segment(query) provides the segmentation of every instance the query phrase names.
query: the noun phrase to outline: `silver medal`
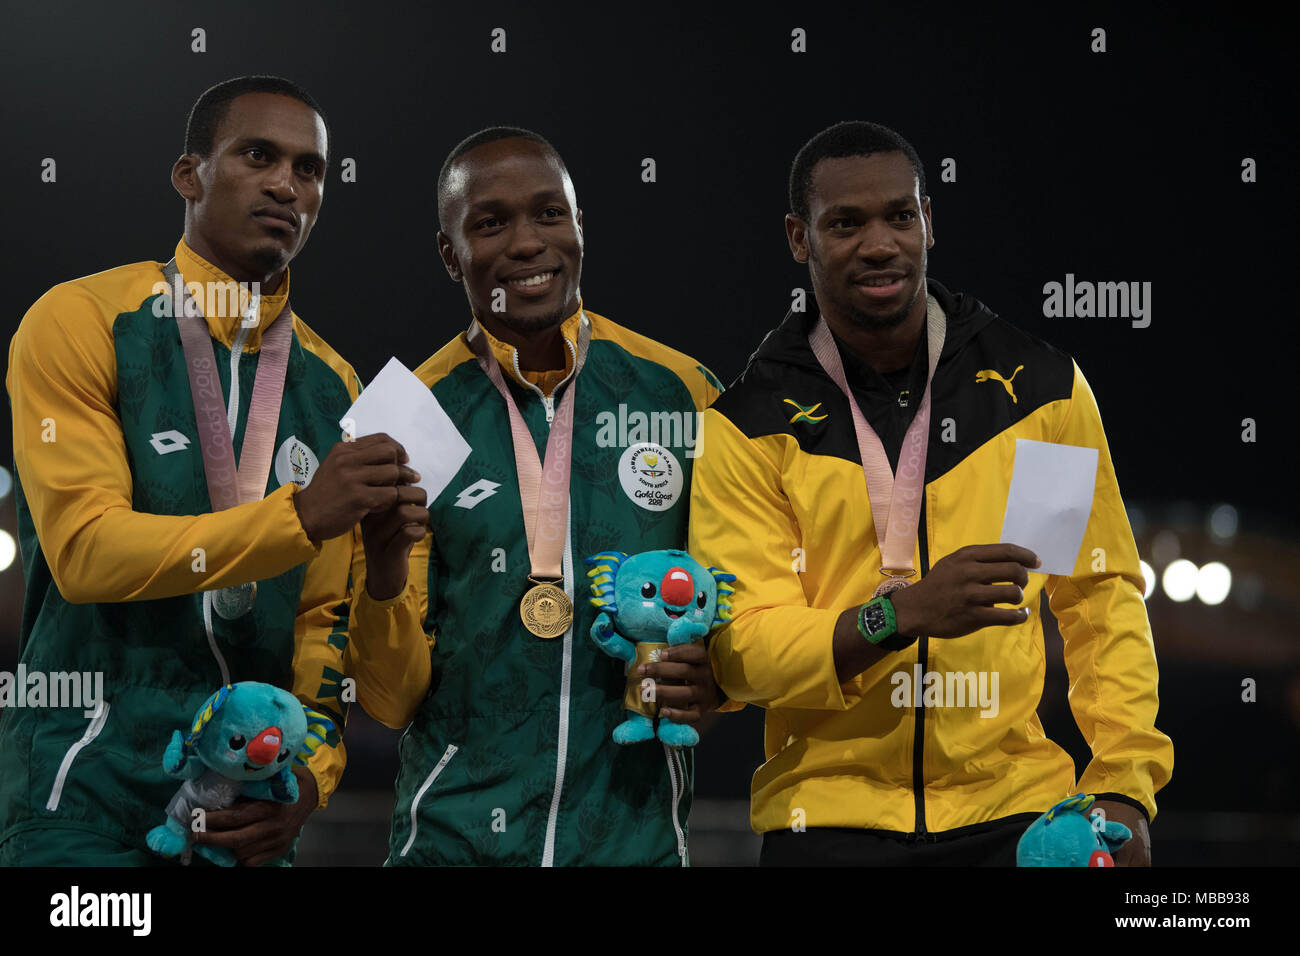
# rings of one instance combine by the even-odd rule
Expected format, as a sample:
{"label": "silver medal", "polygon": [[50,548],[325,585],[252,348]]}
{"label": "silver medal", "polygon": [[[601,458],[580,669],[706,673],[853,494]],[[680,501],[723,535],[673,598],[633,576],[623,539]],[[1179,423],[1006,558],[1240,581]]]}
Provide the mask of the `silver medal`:
{"label": "silver medal", "polygon": [[250,582],[244,584],[223,588],[212,592],[213,610],[221,617],[226,620],[234,620],[248,613],[252,608],[256,594],[256,582]]}

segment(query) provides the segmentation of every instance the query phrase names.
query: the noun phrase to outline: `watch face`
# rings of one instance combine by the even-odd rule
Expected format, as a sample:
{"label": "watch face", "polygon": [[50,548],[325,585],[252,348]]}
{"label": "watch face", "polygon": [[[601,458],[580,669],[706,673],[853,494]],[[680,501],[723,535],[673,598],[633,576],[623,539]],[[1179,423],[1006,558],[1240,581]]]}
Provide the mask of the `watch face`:
{"label": "watch face", "polygon": [[882,607],[875,602],[866,606],[863,612],[863,618],[866,629],[873,635],[879,634],[887,628],[888,623],[886,614]]}

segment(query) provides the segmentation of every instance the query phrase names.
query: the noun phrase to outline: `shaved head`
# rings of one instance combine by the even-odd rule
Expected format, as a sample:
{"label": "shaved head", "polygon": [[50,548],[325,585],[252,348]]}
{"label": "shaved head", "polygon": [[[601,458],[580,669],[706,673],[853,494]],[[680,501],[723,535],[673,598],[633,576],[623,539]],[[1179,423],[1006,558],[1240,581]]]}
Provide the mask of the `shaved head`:
{"label": "shaved head", "polygon": [[550,142],[540,135],[524,128],[509,126],[496,126],[481,130],[465,138],[452,149],[443,163],[439,174],[437,188],[437,203],[440,230],[446,231],[452,223],[452,218],[448,214],[450,204],[458,198],[463,198],[468,178],[467,170],[460,160],[467,154],[481,146],[506,139],[523,139],[531,141],[554,158],[565,178],[569,178],[567,169],[557,151]]}

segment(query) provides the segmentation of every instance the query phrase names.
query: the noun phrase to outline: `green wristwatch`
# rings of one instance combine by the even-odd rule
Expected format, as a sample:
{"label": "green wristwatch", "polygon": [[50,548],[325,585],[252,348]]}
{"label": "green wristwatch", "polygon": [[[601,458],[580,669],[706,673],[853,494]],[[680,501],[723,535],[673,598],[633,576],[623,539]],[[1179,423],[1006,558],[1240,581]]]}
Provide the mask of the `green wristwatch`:
{"label": "green wristwatch", "polygon": [[894,651],[905,649],[916,641],[916,637],[909,637],[898,633],[895,611],[889,597],[882,595],[860,606],[857,621],[858,630],[867,641],[883,650]]}

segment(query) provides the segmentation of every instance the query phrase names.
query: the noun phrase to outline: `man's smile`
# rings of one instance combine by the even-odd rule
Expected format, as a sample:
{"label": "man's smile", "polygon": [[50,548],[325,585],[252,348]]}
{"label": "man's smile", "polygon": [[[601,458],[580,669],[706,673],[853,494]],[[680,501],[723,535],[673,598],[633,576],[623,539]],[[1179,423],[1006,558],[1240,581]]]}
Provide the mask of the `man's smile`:
{"label": "man's smile", "polygon": [[887,299],[897,294],[901,291],[906,280],[906,274],[895,271],[882,271],[864,274],[851,280],[853,285],[868,296],[874,298]]}
{"label": "man's smile", "polygon": [[511,290],[523,295],[533,297],[539,297],[547,293],[551,290],[555,277],[561,272],[560,267],[550,267],[546,268],[538,268],[517,272],[504,280],[506,284]]}

